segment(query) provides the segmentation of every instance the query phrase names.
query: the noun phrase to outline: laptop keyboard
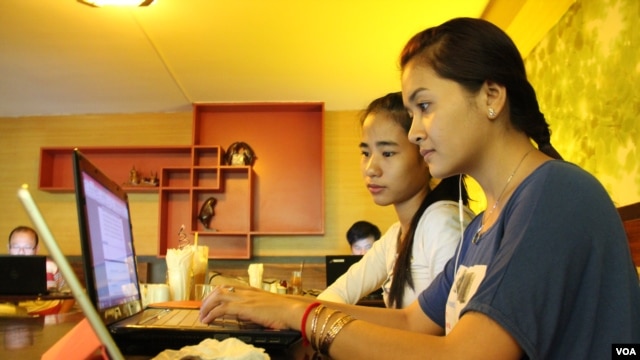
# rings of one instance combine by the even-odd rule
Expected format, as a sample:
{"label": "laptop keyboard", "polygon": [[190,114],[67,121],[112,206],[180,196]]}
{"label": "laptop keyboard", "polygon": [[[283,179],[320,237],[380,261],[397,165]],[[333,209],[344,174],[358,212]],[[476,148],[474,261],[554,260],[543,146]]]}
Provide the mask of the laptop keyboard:
{"label": "laptop keyboard", "polygon": [[235,315],[227,315],[214,321],[209,324],[204,324],[199,321],[199,311],[191,309],[159,309],[158,312],[154,312],[149,316],[145,315],[145,319],[139,322],[140,325],[175,327],[205,327],[209,328],[213,327],[227,329],[258,329],[263,327],[259,325],[248,321],[239,320]]}
{"label": "laptop keyboard", "polygon": [[219,326],[223,328],[230,328],[251,329],[259,329],[263,328],[262,326],[252,322],[238,319],[235,315],[226,315],[221,318],[218,318],[208,325],[211,326]]}

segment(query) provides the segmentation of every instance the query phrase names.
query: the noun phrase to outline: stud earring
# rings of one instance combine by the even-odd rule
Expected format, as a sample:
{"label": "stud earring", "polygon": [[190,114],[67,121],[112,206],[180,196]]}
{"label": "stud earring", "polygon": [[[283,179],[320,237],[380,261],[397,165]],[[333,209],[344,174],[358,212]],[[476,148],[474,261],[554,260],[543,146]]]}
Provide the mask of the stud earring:
{"label": "stud earring", "polygon": [[496,114],[493,108],[489,108],[488,111],[488,117],[492,119],[496,117]]}

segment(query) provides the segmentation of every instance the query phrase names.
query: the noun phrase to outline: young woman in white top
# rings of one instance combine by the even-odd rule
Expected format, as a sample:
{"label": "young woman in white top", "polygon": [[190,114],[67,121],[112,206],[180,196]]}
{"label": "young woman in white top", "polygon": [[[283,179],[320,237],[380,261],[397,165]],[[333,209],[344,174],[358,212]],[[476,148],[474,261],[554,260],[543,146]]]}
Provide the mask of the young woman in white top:
{"label": "young woman in white top", "polygon": [[[416,145],[411,143],[408,138],[411,120],[403,104],[401,92],[389,94],[373,101],[361,116],[362,136],[360,147],[362,152],[361,169],[365,184],[377,205],[394,207],[398,219],[357,263],[319,295],[317,299],[342,303],[355,304],[362,298],[381,287],[386,307],[402,308],[412,303],[420,292],[430,284],[454,253],[463,231],[460,224],[458,202],[460,197],[466,206],[469,200],[465,187],[460,185],[458,176],[436,182],[431,176],[427,165],[422,158]],[[473,217],[473,213],[464,206],[463,223],[465,227]]]}

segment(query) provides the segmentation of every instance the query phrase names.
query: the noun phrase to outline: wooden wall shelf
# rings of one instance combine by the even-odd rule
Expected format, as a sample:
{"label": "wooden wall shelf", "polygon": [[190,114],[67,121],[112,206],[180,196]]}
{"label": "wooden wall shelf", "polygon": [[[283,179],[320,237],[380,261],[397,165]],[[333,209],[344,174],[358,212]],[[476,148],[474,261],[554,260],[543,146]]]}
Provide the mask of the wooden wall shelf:
{"label": "wooden wall shelf", "polygon": [[[129,172],[133,166],[143,177],[151,176],[151,172],[157,172],[157,176],[160,176],[159,170],[165,167],[172,166],[191,167],[192,151],[192,146],[157,147],[84,147],[80,150],[108,176],[115,181],[123,184],[123,188],[130,192],[157,192],[159,187],[149,186],[128,186]],[[39,174],[39,189],[51,192],[73,192],[74,184],[72,168],[72,154],[73,148],[67,147],[41,147]]]}
{"label": "wooden wall shelf", "polygon": [[[183,223],[191,234],[199,232],[199,243],[210,246],[210,259],[250,259],[252,255],[252,237],[264,235],[315,235],[324,233],[324,153],[323,149],[324,107],[322,103],[194,103],[193,142],[192,146],[122,147],[87,147],[79,149],[106,174],[131,192],[158,192],[160,201],[158,255],[165,256],[168,249],[177,247],[177,231]],[[48,147],[41,149],[39,189],[51,192],[68,192],[73,190],[72,164],[71,159],[72,148]],[[257,155],[253,166],[230,166],[223,163],[225,149],[238,140],[250,145]],[[202,205],[209,197],[216,197],[215,214],[208,230],[196,219]],[[145,178],[157,172],[158,186],[127,186],[132,166]]]}

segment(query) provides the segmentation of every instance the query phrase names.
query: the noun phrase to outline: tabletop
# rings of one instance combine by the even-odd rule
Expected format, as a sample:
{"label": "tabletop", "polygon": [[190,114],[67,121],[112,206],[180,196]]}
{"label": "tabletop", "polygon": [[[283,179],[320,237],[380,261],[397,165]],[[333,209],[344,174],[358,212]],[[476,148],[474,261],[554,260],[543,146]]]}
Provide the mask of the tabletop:
{"label": "tabletop", "polygon": [[[32,317],[0,317],[0,337],[2,341],[0,348],[0,359],[38,359],[68,332],[84,319],[82,311],[75,311],[70,313]],[[298,342],[285,351],[269,352],[270,357],[275,360],[284,359],[299,359],[310,358],[310,348],[305,348]],[[138,360],[149,359],[154,356],[132,356],[124,354],[127,360]]]}
{"label": "tabletop", "polygon": [[39,359],[42,355],[48,349],[85,317],[80,311],[72,313],[32,317],[0,317],[0,336],[2,339],[2,346],[0,346],[0,359]]}

